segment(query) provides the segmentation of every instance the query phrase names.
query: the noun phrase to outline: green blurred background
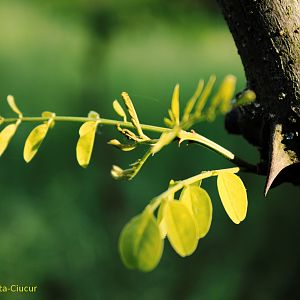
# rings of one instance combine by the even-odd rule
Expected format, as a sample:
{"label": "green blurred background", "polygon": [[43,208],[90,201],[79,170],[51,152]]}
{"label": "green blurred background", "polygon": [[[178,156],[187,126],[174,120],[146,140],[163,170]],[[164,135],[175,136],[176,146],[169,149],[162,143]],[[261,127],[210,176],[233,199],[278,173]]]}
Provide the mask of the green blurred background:
{"label": "green blurred background", "polygon": [[[212,178],[203,183],[212,197],[214,208],[213,224],[208,236],[200,241],[197,251],[190,257],[183,259],[178,257],[167,242],[161,263],[153,272],[145,274],[125,269],[120,261],[117,248],[118,237],[123,225],[133,216],[141,211],[151,198],[166,189],[169,180],[185,178],[207,169],[231,167],[231,163],[200,147],[171,145],[149,160],[139,175],[131,182],[116,182],[110,176],[111,164],[126,167],[143,153],[144,149],[125,154],[105,144],[108,140],[120,136],[113,127],[101,127],[98,132],[91,165],[83,170],[76,163],[75,152],[79,124],[59,123],[50,133],[35,159],[27,166],[22,159],[23,143],[34,124],[22,124],[7,151],[1,159],[0,186],[0,285],[19,284],[38,285],[38,294],[26,295],[1,294],[0,299],[144,299],[208,299],[296,299],[300,274],[299,211],[299,188],[285,184],[271,191],[267,198],[263,197],[264,178],[242,173],[248,191],[249,203],[248,218],[239,226],[234,225],[225,214],[216,192],[216,182]],[[144,123],[160,125],[169,105],[173,87],[178,81],[181,85],[181,99],[188,99],[200,78],[207,79],[212,72],[220,79],[230,72],[238,77],[238,88],[243,88],[245,84],[242,66],[230,34],[215,3],[208,0],[165,1],[159,0],[80,0],[68,1],[0,0],[0,77],[1,115],[11,115],[5,103],[6,95],[13,94],[25,115],[38,115],[44,110],[54,111],[59,115],[86,115],[91,108],[107,118],[114,117],[111,103],[123,91],[129,92]],[[257,152],[240,137],[227,135],[223,125],[224,118],[220,117],[212,124],[199,124],[195,129],[249,161],[256,162],[258,158]]]}

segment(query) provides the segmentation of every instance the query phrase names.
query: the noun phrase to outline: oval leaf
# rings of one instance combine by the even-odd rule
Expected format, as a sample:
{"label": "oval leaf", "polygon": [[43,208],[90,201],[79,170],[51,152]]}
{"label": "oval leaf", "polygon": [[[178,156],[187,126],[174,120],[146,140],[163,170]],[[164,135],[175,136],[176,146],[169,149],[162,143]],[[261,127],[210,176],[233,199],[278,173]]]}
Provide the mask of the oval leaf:
{"label": "oval leaf", "polygon": [[191,185],[184,188],[180,196],[180,200],[189,210],[195,218],[196,223],[197,227],[197,237],[202,238],[206,235],[210,228],[212,219],[212,212],[213,210],[211,200],[207,192],[202,188],[195,185]]}
{"label": "oval leaf", "polygon": [[145,272],[150,271],[156,267],[160,260],[163,249],[163,243],[157,223],[151,211],[145,210],[143,213],[133,218],[124,228],[121,233],[119,241],[119,249],[122,260],[126,267],[133,269],[138,269]]}
{"label": "oval leaf", "polygon": [[24,161],[25,160],[28,164],[36,154],[38,150],[44,139],[45,138],[49,128],[49,124],[41,124],[34,128],[30,133],[26,140],[23,152]]}
{"label": "oval leaf", "polygon": [[80,137],[79,138],[76,149],[76,154],[79,165],[83,167],[87,167],[90,161],[91,156],[93,148],[94,142],[97,126],[97,122],[91,121],[87,121],[89,122],[86,122],[80,127],[79,132]]}
{"label": "oval leaf", "polygon": [[167,230],[167,236],[171,244],[174,249],[180,256],[184,257],[192,254],[195,250],[198,242],[196,224],[194,218],[186,206],[182,203],[178,201],[172,200],[174,201],[169,201],[164,209],[164,217]]}
{"label": "oval leaf", "polygon": [[16,131],[17,127],[17,125],[15,124],[8,124],[0,133],[0,156],[2,156],[2,155],[6,149],[11,139],[14,135]]}
{"label": "oval leaf", "polygon": [[234,223],[238,224],[245,219],[247,211],[247,204],[248,206],[246,190],[242,181],[238,176],[232,173],[227,172],[223,172],[218,175],[217,181],[218,191],[223,205],[226,212],[230,218]]}

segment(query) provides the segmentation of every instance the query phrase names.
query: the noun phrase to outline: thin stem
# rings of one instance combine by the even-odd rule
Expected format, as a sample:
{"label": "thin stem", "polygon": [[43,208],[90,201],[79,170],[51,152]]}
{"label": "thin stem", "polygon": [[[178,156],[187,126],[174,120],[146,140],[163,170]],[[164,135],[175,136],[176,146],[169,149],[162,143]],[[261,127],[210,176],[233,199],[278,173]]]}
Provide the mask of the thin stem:
{"label": "thin stem", "polygon": [[217,153],[222,155],[225,158],[234,164],[239,167],[244,171],[253,173],[257,173],[257,167],[245,161],[238,157],[228,150],[218,144],[199,134],[193,131],[191,132],[181,131],[178,136],[181,144],[184,141],[189,141],[197,143]]}
{"label": "thin stem", "polygon": [[[57,122],[80,122],[95,121],[95,119],[94,118],[84,117],[62,116],[56,116],[52,119]],[[42,122],[50,120],[48,119],[50,118],[42,117],[23,117],[21,118],[3,118],[3,123],[10,123],[15,122],[20,119],[21,119],[22,122]],[[118,124],[124,127],[130,128],[134,128],[133,124],[130,122],[119,121],[117,120],[100,118],[100,122],[98,123],[105,125],[118,125]],[[169,128],[156,126],[151,125],[141,124],[142,129],[145,130],[162,133],[163,132],[169,130]]]}
{"label": "thin stem", "polygon": [[171,187],[164,192],[157,196],[157,197],[153,198],[149,205],[154,212],[158,207],[163,199],[167,199],[170,194],[174,194],[178,191],[182,189],[184,187],[192,184],[203,179],[214,176],[218,176],[221,172],[225,172],[236,173],[240,170],[237,166],[233,168],[219,169],[220,170],[205,171],[201,172],[201,173],[191,177],[184,180],[178,181]]}
{"label": "thin stem", "polygon": [[[253,165],[248,163],[236,156],[231,152],[218,144],[207,138],[193,131],[189,132],[181,130],[178,135],[180,142],[185,140],[194,142],[206,147],[215,152],[221,155],[234,164],[242,169],[247,172],[257,173],[257,168]],[[20,121],[25,122],[44,122],[50,119],[46,117],[23,117],[18,118],[2,118],[2,123],[11,123]],[[62,116],[55,116],[52,121],[59,122],[80,122],[95,121],[95,118],[84,117]],[[131,122],[127,122],[111,119],[100,118],[98,123],[105,125],[110,125],[114,126],[119,125],[123,127],[130,128],[136,128]],[[146,124],[140,124],[143,130],[155,132],[160,133],[170,130],[170,128],[150,125]]]}

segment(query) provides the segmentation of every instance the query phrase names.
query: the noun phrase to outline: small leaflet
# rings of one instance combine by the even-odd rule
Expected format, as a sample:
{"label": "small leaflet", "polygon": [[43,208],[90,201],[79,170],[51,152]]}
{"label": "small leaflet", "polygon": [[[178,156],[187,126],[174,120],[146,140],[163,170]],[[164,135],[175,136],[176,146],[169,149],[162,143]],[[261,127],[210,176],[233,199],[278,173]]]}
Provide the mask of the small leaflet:
{"label": "small leaflet", "polygon": [[158,225],[151,211],[146,208],[143,213],[135,217],[124,226],[119,239],[119,250],[121,258],[125,266],[130,269],[137,269],[144,272],[148,272],[154,269],[160,261],[163,250],[163,241],[161,237]]}
{"label": "small leaflet", "polygon": [[177,200],[173,200],[167,202],[163,212],[163,217],[165,221],[167,232],[167,236],[173,248],[180,256],[184,257],[192,254],[195,250],[198,244],[196,223],[194,218],[188,209],[184,204]]}
{"label": "small leaflet", "polygon": [[99,120],[100,118],[100,117],[99,113],[98,113],[94,111],[90,111],[88,114],[88,118],[93,118],[91,119]]}
{"label": "small leaflet", "polygon": [[2,156],[2,155],[5,151],[8,146],[10,141],[14,135],[17,129],[18,125],[16,124],[8,124],[0,133],[0,156]]}
{"label": "small leaflet", "polygon": [[202,188],[196,185],[189,185],[182,190],[180,197],[180,201],[188,208],[190,212],[194,217],[196,222],[197,228],[197,235],[198,239],[204,237],[208,232],[210,228],[212,219],[212,212],[213,210],[211,200],[207,192]]}
{"label": "small leaflet", "polygon": [[126,114],[122,107],[118,101],[119,100],[114,100],[113,103],[113,107],[115,111],[119,116],[123,118],[124,122],[126,122],[127,121]]}
{"label": "small leaflet", "polygon": [[83,168],[87,167],[90,161],[92,152],[93,149],[95,136],[97,128],[97,122],[95,121],[90,121],[83,123],[79,130],[79,134],[80,136],[78,142],[77,141],[76,154],[77,160],[80,166],[85,167]]}
{"label": "small leaflet", "polygon": [[221,199],[222,203],[227,214],[234,223],[238,224],[245,219],[247,211],[248,204],[246,191],[245,187],[240,177],[232,173],[226,172],[221,172],[217,178],[217,184],[219,195]]}
{"label": "small leaflet", "polygon": [[220,96],[222,100],[220,107],[220,109],[221,113],[225,114],[226,113],[231,109],[231,100],[233,99],[235,90],[236,82],[236,77],[232,75],[227,75],[224,79],[221,85],[220,90]]}
{"label": "small leaflet", "polygon": [[213,87],[216,80],[216,76],[215,75],[211,75],[196,105],[195,110],[195,114],[199,116],[200,116],[205,105],[211,92]]}
{"label": "small leaflet", "polygon": [[23,153],[24,160],[28,163],[31,161],[38,151],[39,148],[46,136],[49,128],[49,125],[50,124],[47,123],[39,125],[32,130],[26,140],[24,148]]}
{"label": "small leaflet", "polygon": [[119,141],[117,139],[113,139],[106,143],[113,146],[121,150],[126,152],[134,150],[137,146],[137,143],[129,144],[123,144]]}
{"label": "small leaflet", "polygon": [[16,104],[13,96],[12,95],[8,95],[10,96],[7,96],[7,100],[8,104],[12,110],[13,111],[19,116],[22,116],[22,112],[19,109]]}
{"label": "small leaflet", "polygon": [[194,94],[190,99],[186,105],[183,116],[183,121],[187,121],[189,118],[190,114],[192,111],[197,101],[197,100],[200,96],[202,92],[204,85],[204,80],[200,80],[198,84],[197,88]]}
{"label": "small leaflet", "polygon": [[176,84],[176,85],[173,92],[171,106],[171,110],[173,115],[175,119],[176,125],[179,125],[180,119],[180,111],[179,94],[179,84]]}

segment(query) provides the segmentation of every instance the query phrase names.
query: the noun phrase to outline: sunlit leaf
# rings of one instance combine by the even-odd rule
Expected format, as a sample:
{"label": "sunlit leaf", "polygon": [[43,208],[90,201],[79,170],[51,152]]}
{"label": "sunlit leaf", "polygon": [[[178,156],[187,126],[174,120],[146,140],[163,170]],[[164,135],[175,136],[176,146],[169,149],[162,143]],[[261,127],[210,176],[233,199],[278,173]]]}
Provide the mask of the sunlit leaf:
{"label": "sunlit leaf", "polygon": [[220,111],[224,114],[229,111],[232,105],[231,106],[231,101],[233,98],[235,90],[236,82],[236,77],[232,75],[227,75],[224,79],[221,85],[219,90],[222,101],[220,107]]}
{"label": "sunlit leaf", "polygon": [[173,123],[170,119],[165,117],[164,120],[164,124],[165,122],[166,126],[171,127],[169,128],[173,127]]}
{"label": "sunlit leaf", "polygon": [[189,210],[195,218],[196,223],[197,227],[197,238],[203,238],[207,233],[209,231],[212,219],[212,209],[213,211],[211,200],[207,192],[202,188],[198,186],[194,185],[190,185],[183,189],[180,196],[180,200]]}
{"label": "sunlit leaf", "polygon": [[127,121],[126,118],[126,114],[122,107],[118,101],[119,100],[114,100],[113,103],[113,107],[116,113],[121,117],[122,117],[125,122]]}
{"label": "sunlit leaf", "polygon": [[28,164],[36,154],[38,150],[44,139],[45,138],[49,128],[49,124],[41,124],[34,128],[30,133],[26,140],[23,152],[24,161],[25,160]]}
{"label": "sunlit leaf", "polygon": [[195,220],[187,207],[182,203],[173,199],[172,201],[168,201],[164,209],[163,213],[167,230],[167,236],[172,246],[177,253],[182,257],[190,255],[194,252],[197,246],[198,241],[197,236],[197,230]]}
{"label": "sunlit leaf", "polygon": [[205,105],[207,101],[209,96],[211,93],[213,87],[216,80],[216,76],[215,75],[211,75],[201,95],[201,96],[197,102],[195,109],[195,114],[198,116],[200,116]]}
{"label": "sunlit leaf", "polygon": [[186,105],[183,116],[183,121],[187,121],[189,118],[189,116],[193,109],[195,105],[197,100],[201,94],[202,91],[204,86],[204,80],[200,80],[198,84],[197,88],[194,94],[191,98]]}
{"label": "sunlit leaf", "polygon": [[91,118],[97,120],[101,117],[100,116],[97,112],[93,111],[90,111],[88,114],[88,118]]}
{"label": "sunlit leaf", "polygon": [[238,176],[232,173],[227,172],[223,172],[218,175],[217,181],[218,191],[223,205],[226,212],[230,218],[234,223],[238,224],[245,219],[247,211],[247,204],[248,206],[246,190],[242,181]]}
{"label": "sunlit leaf", "polygon": [[239,106],[248,105],[255,101],[256,97],[255,91],[248,89],[244,91],[237,97],[236,104]]}
{"label": "sunlit leaf", "polygon": [[97,122],[91,121],[87,121],[89,122],[86,122],[80,127],[79,132],[80,137],[79,138],[76,149],[76,154],[79,165],[83,167],[87,167],[90,161],[91,156],[93,148],[96,130],[97,128]]}
{"label": "sunlit leaf", "polygon": [[163,242],[160,235],[160,230],[152,212],[146,209],[143,213],[133,218],[124,228],[121,233],[119,241],[119,249],[122,260],[126,267],[133,269],[138,269],[145,272],[150,271],[156,267],[160,260],[163,250]]}
{"label": "sunlit leaf", "polygon": [[232,75],[227,75],[223,80],[217,92],[214,96],[206,113],[206,119],[209,121],[214,121],[218,109],[221,113],[225,113],[229,111],[232,105],[231,106],[231,101],[233,97],[236,83],[236,77]]}
{"label": "sunlit leaf", "polygon": [[2,156],[2,155],[6,149],[11,139],[14,135],[16,131],[18,126],[15,124],[8,124],[0,133],[0,156]]}
{"label": "sunlit leaf", "polygon": [[10,96],[7,96],[7,101],[10,107],[17,115],[22,116],[22,112],[19,109],[16,104],[13,96],[12,95],[8,95]]}
{"label": "sunlit leaf", "polygon": [[167,234],[167,230],[165,220],[163,216],[163,212],[166,205],[166,202],[164,201],[162,201],[161,205],[159,207],[157,217],[157,222],[159,226],[161,236],[163,239],[165,238]]}
{"label": "sunlit leaf", "polygon": [[179,125],[180,115],[180,111],[179,94],[179,84],[177,84],[174,89],[172,97],[171,108],[173,115],[175,119],[177,125]]}
{"label": "sunlit leaf", "polygon": [[134,150],[137,146],[137,143],[129,144],[124,144],[120,143],[117,139],[113,139],[109,141],[108,144],[113,146],[121,150],[127,152],[125,151],[130,151]]}

